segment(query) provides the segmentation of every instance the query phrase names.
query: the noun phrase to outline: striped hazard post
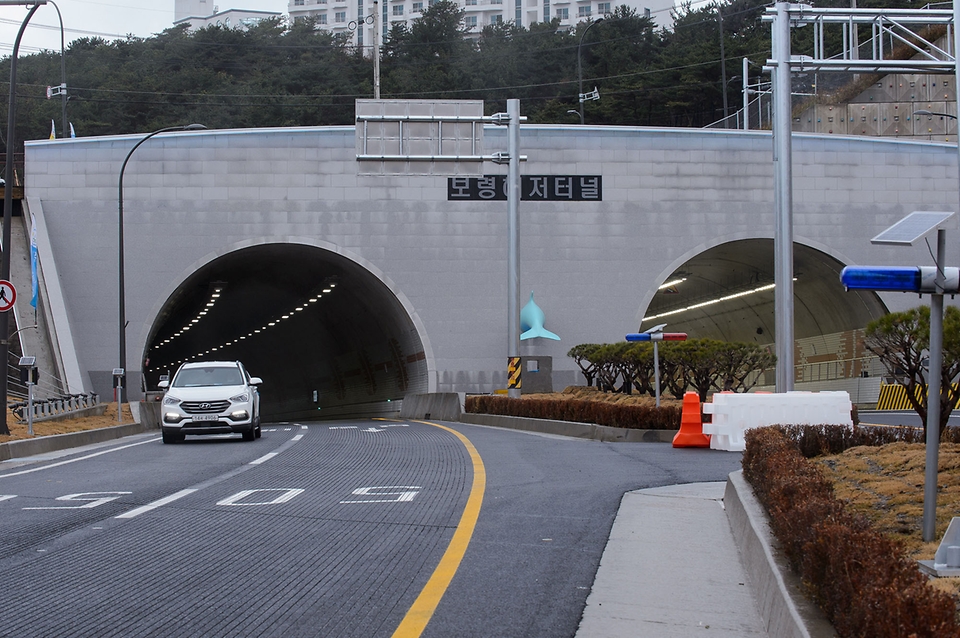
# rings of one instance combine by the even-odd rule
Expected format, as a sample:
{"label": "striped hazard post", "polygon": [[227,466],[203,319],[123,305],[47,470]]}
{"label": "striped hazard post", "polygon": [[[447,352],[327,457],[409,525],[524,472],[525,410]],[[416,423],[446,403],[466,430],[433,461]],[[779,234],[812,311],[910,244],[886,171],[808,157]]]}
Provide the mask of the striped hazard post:
{"label": "striped hazard post", "polygon": [[508,389],[521,389],[521,357],[508,357]]}

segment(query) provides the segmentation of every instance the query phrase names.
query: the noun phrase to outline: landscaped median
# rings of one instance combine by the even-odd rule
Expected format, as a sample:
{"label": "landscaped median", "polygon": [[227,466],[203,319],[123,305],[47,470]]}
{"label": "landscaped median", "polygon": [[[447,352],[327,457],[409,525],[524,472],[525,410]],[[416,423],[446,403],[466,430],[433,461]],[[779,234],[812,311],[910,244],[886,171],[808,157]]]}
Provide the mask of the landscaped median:
{"label": "landscaped median", "polygon": [[465,413],[461,418],[462,422],[550,433],[604,441],[651,442],[670,442],[679,429],[681,413],[680,402],[666,401],[657,409],[652,398],[626,395],[613,395],[586,388],[570,387],[561,394],[526,395],[520,401],[502,396],[481,395],[467,396],[465,403]]}
{"label": "landscaped median", "polygon": [[[858,464],[870,466],[877,483],[861,485],[865,493],[885,482],[893,497],[875,494],[878,503],[868,508],[857,507],[855,501],[835,497],[836,490],[850,495],[847,472],[836,473],[831,481],[822,469],[844,465],[843,456],[872,456],[884,447],[895,446],[895,457],[901,457],[911,466],[917,465],[905,442],[884,442],[916,436],[909,430],[887,430],[838,428],[829,426],[774,426],[747,431],[742,473],[768,514],[770,527],[790,567],[801,579],[805,591],[821,607],[841,638],[867,636],[872,638],[960,636],[956,594],[947,587],[936,587],[919,571],[915,556],[908,553],[907,544],[888,531],[876,529],[880,510],[899,506],[894,501],[908,502],[922,496],[922,481],[917,485],[916,468],[908,470],[909,480],[901,480],[896,470],[868,460]],[[919,535],[920,523],[907,515],[895,517],[900,525]],[[810,455],[847,450],[842,455],[825,457],[818,463],[804,457],[801,447]],[[945,519],[957,512],[953,507],[944,507]]]}
{"label": "landscaped median", "polygon": [[33,424],[33,436],[29,435],[27,423],[19,421],[8,409],[7,424],[10,435],[0,435],[0,461],[46,453],[95,443],[99,443],[155,429],[148,424],[136,423],[127,403],[124,406],[122,422],[118,419],[116,404],[103,404],[99,414],[39,421]]}

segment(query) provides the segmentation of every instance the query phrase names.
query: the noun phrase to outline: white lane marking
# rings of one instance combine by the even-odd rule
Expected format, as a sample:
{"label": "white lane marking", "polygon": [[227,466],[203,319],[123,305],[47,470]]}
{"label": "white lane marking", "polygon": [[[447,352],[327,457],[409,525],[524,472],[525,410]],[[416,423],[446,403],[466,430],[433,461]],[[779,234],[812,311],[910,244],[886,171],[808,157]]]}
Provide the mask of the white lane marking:
{"label": "white lane marking", "polygon": [[119,498],[124,495],[128,495],[132,493],[124,491],[122,492],[94,492],[70,494],[65,496],[57,497],[56,501],[84,502],[84,505],[74,506],[62,506],[24,507],[23,510],[42,510],[65,509],[88,509],[96,507]]}
{"label": "white lane marking", "polygon": [[114,518],[118,519],[130,519],[152,510],[168,504],[198,491],[197,489],[188,488],[157,500],[153,502],[129,511]]}
{"label": "white lane marking", "polygon": [[263,463],[275,457],[280,453],[277,452],[271,452],[255,460],[250,462],[249,465],[258,465]]}
{"label": "white lane marking", "polygon": [[113,452],[153,442],[160,441],[159,437],[140,442],[113,448],[85,456],[72,459],[21,471],[4,474],[0,474],[0,478],[5,478],[27,474],[68,464],[92,458]]}
{"label": "white lane marking", "polygon": [[0,501],[4,501],[12,499],[17,497],[17,495],[0,495]]}
{"label": "white lane marking", "polygon": [[[218,502],[217,506],[239,506],[262,505],[269,505],[285,503],[305,491],[304,489],[296,488],[272,488],[270,489],[263,489],[245,490],[231,496]],[[269,501],[247,502],[238,502],[251,495],[262,492],[279,492],[281,493]]]}
{"label": "white lane marking", "polygon": [[333,426],[329,427],[330,430],[351,429],[358,429],[358,426]]}
{"label": "white lane marking", "polygon": [[290,440],[294,441],[298,441],[302,439],[304,435],[300,434],[296,435]]}
{"label": "white lane marking", "polygon": [[309,427],[305,425],[301,425],[301,429],[303,430],[307,430],[308,428]]}

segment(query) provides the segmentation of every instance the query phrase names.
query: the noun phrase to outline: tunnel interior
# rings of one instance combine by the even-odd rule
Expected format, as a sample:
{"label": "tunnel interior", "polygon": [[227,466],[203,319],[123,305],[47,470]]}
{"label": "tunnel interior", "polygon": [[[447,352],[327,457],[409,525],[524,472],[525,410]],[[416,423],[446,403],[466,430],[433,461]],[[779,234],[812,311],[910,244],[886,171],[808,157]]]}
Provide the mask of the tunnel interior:
{"label": "tunnel interior", "polygon": [[207,264],[187,278],[167,300],[153,324],[144,355],[144,379],[148,390],[155,390],[162,374],[172,375],[183,361],[241,360],[251,375],[263,378],[260,388],[262,419],[273,421],[319,419],[392,413],[390,404],[408,393],[427,391],[427,369],[424,349],[414,324],[394,294],[375,276],[352,260],[320,248],[296,244],[269,244],[236,250]]}
{"label": "tunnel interior", "polygon": [[[647,307],[641,325],[641,331],[666,323],[668,332],[686,332],[690,337],[763,344],[773,344],[775,339],[774,243],[772,239],[751,239],[725,243],[707,250],[686,262],[667,277]],[[794,243],[794,331],[796,340],[864,328],[868,322],[887,313],[887,309],[876,293],[869,291],[846,291],[838,278],[844,265],[833,257],[811,247]]]}

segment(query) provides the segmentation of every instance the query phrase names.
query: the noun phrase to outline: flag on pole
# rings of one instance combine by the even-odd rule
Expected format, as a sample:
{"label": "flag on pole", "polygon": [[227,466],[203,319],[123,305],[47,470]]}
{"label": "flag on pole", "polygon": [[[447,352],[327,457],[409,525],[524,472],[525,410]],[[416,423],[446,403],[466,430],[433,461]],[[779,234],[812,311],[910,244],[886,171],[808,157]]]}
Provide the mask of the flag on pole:
{"label": "flag on pole", "polygon": [[49,139],[53,140],[56,139],[55,124],[54,120],[51,120],[51,131]]}
{"label": "flag on pole", "polygon": [[72,122],[69,123],[70,129],[70,137],[75,139],[76,135]]}
{"label": "flag on pole", "polygon": [[37,231],[35,217],[31,216],[31,231],[30,246],[32,291],[31,306],[37,309],[38,297],[38,262]]}

